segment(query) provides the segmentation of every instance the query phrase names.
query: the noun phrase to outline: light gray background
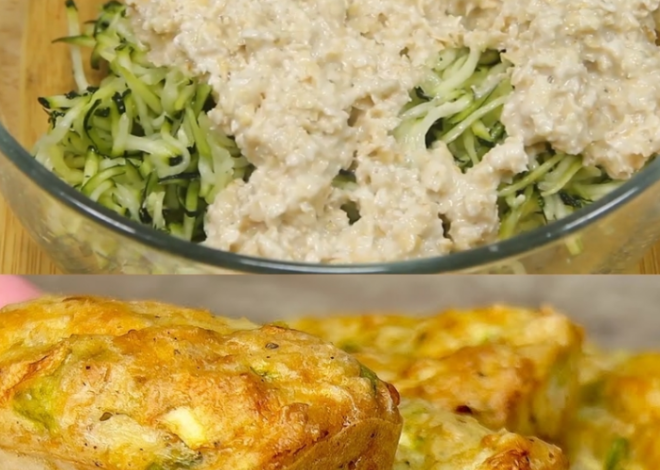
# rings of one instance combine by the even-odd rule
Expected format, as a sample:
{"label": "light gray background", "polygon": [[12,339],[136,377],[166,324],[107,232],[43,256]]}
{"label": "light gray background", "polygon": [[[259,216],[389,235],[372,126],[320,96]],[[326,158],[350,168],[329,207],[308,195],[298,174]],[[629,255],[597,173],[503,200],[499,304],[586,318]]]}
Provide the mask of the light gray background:
{"label": "light gray background", "polygon": [[243,316],[259,321],[285,318],[292,315],[323,314],[341,311],[379,310],[424,313],[450,307],[467,307],[499,302],[531,306],[548,303],[563,311],[585,327],[591,336],[605,345],[641,348],[660,348],[660,276],[408,276],[213,276],[162,277],[154,276],[58,276],[29,278],[37,285],[51,292],[97,294],[129,298],[153,299],[193,306],[205,307],[225,316]]}

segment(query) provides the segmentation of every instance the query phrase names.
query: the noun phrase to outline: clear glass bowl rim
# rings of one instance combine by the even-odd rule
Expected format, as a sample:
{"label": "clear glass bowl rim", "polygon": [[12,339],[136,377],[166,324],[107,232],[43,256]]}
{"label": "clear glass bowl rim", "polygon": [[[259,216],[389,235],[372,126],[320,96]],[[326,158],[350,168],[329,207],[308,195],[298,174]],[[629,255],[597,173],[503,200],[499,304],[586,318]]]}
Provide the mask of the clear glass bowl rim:
{"label": "clear glass bowl rim", "polygon": [[0,151],[4,153],[18,170],[52,197],[84,217],[117,234],[156,250],[207,266],[233,271],[249,273],[317,273],[321,274],[414,273],[419,274],[467,271],[515,258],[548,245],[582,229],[611,213],[619,210],[660,179],[660,158],[654,161],[622,185],[601,199],[562,219],[506,240],[469,250],[436,257],[381,263],[359,264],[324,264],[289,262],[248,256],[214,249],[182,240],[148,227],[116,213],[89,199],[68,185],[34,159],[13,137],[0,122]]}

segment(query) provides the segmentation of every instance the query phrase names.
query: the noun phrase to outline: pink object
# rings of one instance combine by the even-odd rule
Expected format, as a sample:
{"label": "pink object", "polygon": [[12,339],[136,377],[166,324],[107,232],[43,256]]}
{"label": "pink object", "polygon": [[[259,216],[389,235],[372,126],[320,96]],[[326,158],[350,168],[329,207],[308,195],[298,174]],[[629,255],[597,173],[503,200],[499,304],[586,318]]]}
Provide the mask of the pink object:
{"label": "pink object", "polygon": [[27,281],[19,276],[0,275],[0,308],[8,304],[26,301],[37,297],[42,294],[39,290]]}

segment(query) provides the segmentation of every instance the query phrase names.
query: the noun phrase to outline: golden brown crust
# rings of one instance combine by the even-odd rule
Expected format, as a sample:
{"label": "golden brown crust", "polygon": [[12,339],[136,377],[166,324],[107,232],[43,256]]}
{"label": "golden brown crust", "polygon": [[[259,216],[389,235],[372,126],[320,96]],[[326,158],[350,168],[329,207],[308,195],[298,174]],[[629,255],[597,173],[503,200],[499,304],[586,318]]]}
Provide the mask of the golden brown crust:
{"label": "golden brown crust", "polygon": [[486,470],[567,470],[568,462],[559,448],[534,438],[527,438],[504,430],[492,431],[483,426],[474,418],[453,413],[425,400],[403,398],[400,409],[404,420],[404,429],[394,469],[398,470],[442,468]]}
{"label": "golden brown crust", "polygon": [[642,424],[649,422],[660,422],[660,400],[656,397],[660,396],[660,353],[641,353],[633,356],[616,364],[603,378],[601,383],[603,384],[601,399],[616,416],[626,421]]}
{"label": "golden brown crust", "polygon": [[311,335],[276,326],[258,327],[248,322],[215,318],[204,312],[156,303],[127,303],[90,297],[44,298],[0,311],[0,430],[0,448],[37,457],[45,455],[53,462],[68,462],[74,469],[101,468],[112,470],[203,470],[220,468],[278,470],[341,468],[354,460],[354,469],[383,470],[391,467],[402,422],[396,408],[399,396],[351,356]]}
{"label": "golden brown crust", "polygon": [[585,364],[591,370],[583,379],[580,408],[563,442],[572,460],[576,462],[576,468],[601,469],[609,462],[607,468],[631,470],[648,470],[660,468],[660,448],[658,444],[660,429],[660,353],[618,354],[595,353],[585,357]]}
{"label": "golden brown crust", "polygon": [[521,470],[556,470],[568,468],[568,460],[564,455],[559,448],[550,445],[534,438],[527,438],[514,434],[504,435],[500,435],[489,447],[497,451],[483,463],[481,470],[508,470],[512,469]]}
{"label": "golden brown crust", "polygon": [[[398,440],[398,431],[391,426],[384,426],[381,420],[369,419],[359,425],[349,427],[332,437],[321,441],[314,447],[299,455],[295,461],[285,469],[290,470],[345,470],[360,469],[369,470],[390,469],[392,460],[392,449],[383,451],[382,444]],[[86,465],[74,464],[51,456],[23,455],[0,448],[0,460],[3,470],[97,470],[96,465]]]}
{"label": "golden brown crust", "polygon": [[532,310],[500,306],[466,311],[454,310],[435,315],[415,318],[405,315],[365,315],[334,317],[324,319],[308,318],[290,322],[291,326],[317,335],[352,353],[385,380],[394,384],[403,396],[428,400],[448,410],[470,414],[493,430],[504,428],[523,434],[554,440],[560,436],[576,406],[578,362],[581,356],[582,331],[565,317],[548,308]]}
{"label": "golden brown crust", "polygon": [[2,322],[0,322],[0,352],[19,342],[31,347],[51,345],[75,334],[122,335],[131,330],[137,330],[152,326],[173,326],[177,325],[196,326],[222,333],[231,329],[257,327],[254,323],[244,319],[226,319],[213,316],[209,311],[182,307],[151,301],[140,301],[126,302],[107,298],[90,296],[45,296],[40,299],[8,306],[2,309]]}
{"label": "golden brown crust", "polygon": [[360,428],[353,426],[346,428],[334,436],[319,443],[318,448],[305,450],[304,455],[298,456],[297,460],[289,466],[286,470],[350,470],[359,468],[364,470],[391,469],[396,447],[384,447],[382,443],[398,442],[400,430],[392,426],[384,425],[382,420],[371,419],[360,423]]}
{"label": "golden brown crust", "polygon": [[521,427],[514,420],[523,399],[533,393],[536,383],[534,375],[533,364],[525,358],[518,355],[515,350],[505,345],[487,345],[462,348],[453,354],[441,359],[421,359],[410,365],[402,379],[397,382],[398,389],[406,396],[428,398],[445,409],[474,416],[481,422],[493,429],[504,427],[515,429]]}

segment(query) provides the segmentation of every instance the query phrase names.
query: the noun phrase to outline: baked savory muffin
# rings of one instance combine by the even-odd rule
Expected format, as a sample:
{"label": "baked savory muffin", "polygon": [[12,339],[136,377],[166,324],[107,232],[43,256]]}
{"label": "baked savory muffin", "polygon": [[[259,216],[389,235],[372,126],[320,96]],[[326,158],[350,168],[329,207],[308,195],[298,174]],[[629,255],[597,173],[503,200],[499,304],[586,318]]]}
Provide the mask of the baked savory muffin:
{"label": "baked savory muffin", "polygon": [[582,346],[582,330],[563,316],[547,308],[532,310],[500,306],[468,311],[451,311],[427,317],[414,317],[403,315],[367,315],[301,319],[289,321],[290,326],[322,337],[354,355],[364,364],[377,372],[379,377],[395,385],[403,397],[425,399],[447,410],[474,416],[481,423],[493,430],[507,429],[511,431],[552,441],[560,437],[575,406],[578,388],[577,372]]}
{"label": "baked savory muffin", "polygon": [[404,425],[396,460],[394,470],[454,470],[459,469],[482,470],[564,470],[568,468],[568,461],[559,448],[532,437],[528,438],[502,430],[492,431],[478,423],[474,418],[450,412],[422,399],[409,399],[402,397],[399,409],[404,419]]}
{"label": "baked savory muffin", "polygon": [[[605,354],[585,359],[585,368],[592,371],[583,382],[580,408],[564,442],[574,470],[654,470],[660,468],[660,448],[658,441],[660,434],[660,353],[623,354]],[[600,367],[600,373],[593,373],[594,367]]]}
{"label": "baked savory muffin", "polygon": [[215,318],[206,312],[147,302],[128,303],[89,297],[53,297],[0,309],[0,459],[2,470],[221,470],[319,470],[336,469],[391,470],[401,428],[401,418],[397,409],[398,394],[350,355],[313,336],[274,325],[260,327],[249,322]]}

